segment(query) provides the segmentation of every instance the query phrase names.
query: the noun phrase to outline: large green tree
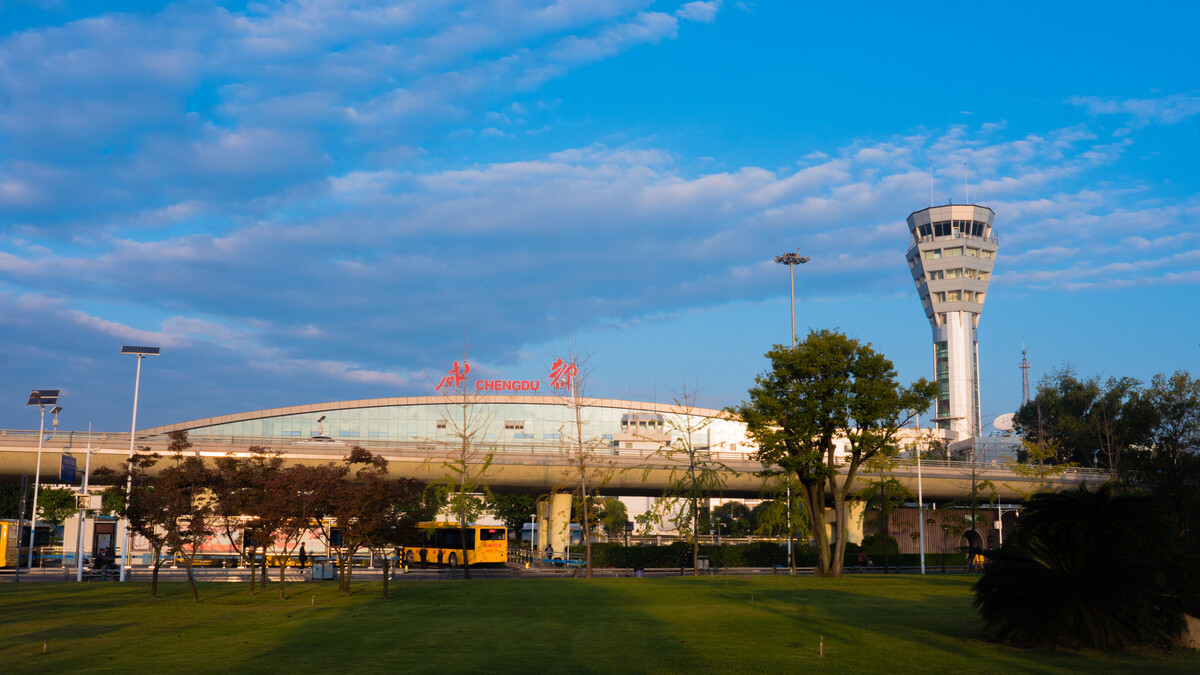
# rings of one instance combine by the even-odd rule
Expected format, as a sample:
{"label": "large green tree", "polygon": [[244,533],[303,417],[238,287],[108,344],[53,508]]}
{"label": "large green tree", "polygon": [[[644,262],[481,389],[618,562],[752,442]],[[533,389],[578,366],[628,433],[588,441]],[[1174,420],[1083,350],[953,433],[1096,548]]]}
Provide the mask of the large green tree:
{"label": "large green tree", "polygon": [[[931,404],[937,387],[922,378],[906,388],[898,384],[893,363],[867,345],[836,331],[814,330],[796,347],[778,345],[766,354],[772,366],[758,377],[749,392],[750,400],[728,409],[746,423],[748,432],[758,446],[756,458],[797,475],[811,529],[818,545],[816,576],[841,576],[846,541],[847,507],[861,463],[896,444],[898,433]],[[832,551],[825,519],[826,498],[832,498],[837,531]],[[844,439],[848,445],[844,453],[837,453],[837,440]]]}
{"label": "large green tree", "polygon": [[1159,374],[1154,377],[1145,395],[1151,418],[1148,442],[1129,458],[1136,477],[1170,505],[1180,531],[1190,534],[1193,541],[1200,540],[1200,380],[1183,371],[1179,371],[1170,376]]}
{"label": "large green tree", "polygon": [[1144,443],[1153,418],[1140,383],[1131,377],[1113,378],[1103,381],[1096,377],[1083,379],[1069,365],[1052,372],[1042,379],[1032,399],[1018,410],[1014,421],[1018,434],[1038,448],[1029,456],[1040,455],[1037,461],[1052,464],[1071,463],[1084,466],[1100,465],[1117,472],[1122,458],[1130,447]]}
{"label": "large green tree", "polygon": [[496,518],[504,523],[511,532],[520,532],[524,524],[530,522],[531,515],[535,513],[537,506],[537,496],[533,494],[506,494],[493,492],[485,499],[487,511]]}

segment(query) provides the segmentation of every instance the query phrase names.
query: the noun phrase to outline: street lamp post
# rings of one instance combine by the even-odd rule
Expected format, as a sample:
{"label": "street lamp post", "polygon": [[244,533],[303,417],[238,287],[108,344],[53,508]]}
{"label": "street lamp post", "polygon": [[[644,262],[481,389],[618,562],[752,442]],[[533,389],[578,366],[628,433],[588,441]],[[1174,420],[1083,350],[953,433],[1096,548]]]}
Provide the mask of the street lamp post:
{"label": "street lamp post", "polygon": [[[791,323],[792,347],[796,348],[797,342],[795,314],[794,269],[796,265],[807,263],[812,258],[805,256],[801,256],[795,252],[789,252],[775,257],[775,262],[787,265],[789,270],[790,287]],[[790,475],[787,480],[788,545],[788,557],[790,573],[795,574],[793,550],[794,529],[792,519],[792,508],[790,484]]]}
{"label": "street lamp post", "polygon": [[537,524],[536,523],[537,513],[531,514],[530,543],[530,558],[532,562],[533,552],[534,554],[534,545],[536,537]]}
{"label": "street lamp post", "polygon": [[915,446],[918,486],[918,508],[920,517],[918,518],[919,528],[920,550],[920,572],[923,576],[926,572],[925,565],[924,515],[923,494],[921,463],[921,431],[919,415],[916,417],[917,435],[917,441]]}
{"label": "street lamp post", "polygon": [[40,489],[40,466],[44,437],[45,405],[54,405],[53,415],[62,409],[56,405],[60,390],[32,390],[27,405],[39,405],[41,422],[40,421],[38,450],[35,477],[35,490],[30,525],[29,549],[27,563],[27,568],[32,569],[33,556],[37,519],[37,508]]}
{"label": "street lamp post", "polygon": [[[77,582],[82,582],[84,539],[84,531],[85,523],[84,516],[87,510],[86,507],[78,510],[77,525],[76,559],[77,565]],[[85,466],[81,495],[85,500],[88,499],[89,475],[90,471],[91,439],[91,424],[89,423],[88,441],[86,453]]]}
{"label": "street lamp post", "polygon": [[[135,447],[137,410],[140,381],[140,371],[142,357],[160,354],[160,347],[138,346],[122,346],[120,354],[132,354],[137,356],[137,364],[130,441],[125,509],[128,512],[132,487],[133,465],[133,459]],[[129,543],[129,525],[128,518],[121,519],[122,533],[121,537],[122,543],[121,561],[118,579],[122,582],[126,580]]]}

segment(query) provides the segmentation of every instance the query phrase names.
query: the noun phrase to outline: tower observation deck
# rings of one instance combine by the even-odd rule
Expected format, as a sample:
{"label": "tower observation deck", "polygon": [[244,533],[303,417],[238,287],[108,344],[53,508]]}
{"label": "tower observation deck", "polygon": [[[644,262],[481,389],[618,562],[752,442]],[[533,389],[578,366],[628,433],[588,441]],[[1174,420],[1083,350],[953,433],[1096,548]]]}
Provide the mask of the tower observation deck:
{"label": "tower observation deck", "polygon": [[934,422],[938,428],[955,432],[959,438],[979,435],[981,427],[979,393],[977,328],[985,300],[998,246],[997,237],[992,228],[994,213],[990,208],[971,204],[952,204],[927,208],[914,212],[906,218],[911,240],[906,257],[925,312],[931,326],[938,396],[936,400]]}

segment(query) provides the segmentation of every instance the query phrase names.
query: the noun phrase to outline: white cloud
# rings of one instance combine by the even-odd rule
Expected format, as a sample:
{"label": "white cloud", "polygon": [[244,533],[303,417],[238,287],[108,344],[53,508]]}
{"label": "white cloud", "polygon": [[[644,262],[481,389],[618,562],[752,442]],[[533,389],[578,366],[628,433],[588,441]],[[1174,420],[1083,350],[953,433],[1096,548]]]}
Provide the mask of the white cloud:
{"label": "white cloud", "polygon": [[1136,125],[1142,126],[1152,123],[1171,125],[1178,123],[1200,114],[1200,96],[1181,94],[1175,94],[1155,99],[1117,99],[1092,96],[1074,96],[1065,100],[1068,104],[1080,107],[1093,115],[1122,115],[1131,117]]}
{"label": "white cloud", "polygon": [[711,23],[715,21],[722,3],[717,0],[711,1],[698,1],[686,3],[677,10],[676,15],[683,19],[705,23]]}

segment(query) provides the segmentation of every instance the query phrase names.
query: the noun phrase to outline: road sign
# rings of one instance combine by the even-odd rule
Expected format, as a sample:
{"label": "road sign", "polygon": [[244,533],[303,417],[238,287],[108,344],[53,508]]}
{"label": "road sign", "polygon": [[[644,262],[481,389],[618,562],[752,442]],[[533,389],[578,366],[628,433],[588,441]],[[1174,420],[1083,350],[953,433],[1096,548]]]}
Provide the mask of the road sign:
{"label": "road sign", "polygon": [[69,483],[74,483],[76,479],[77,467],[76,459],[72,456],[63,454],[61,457],[60,472],[60,480]]}
{"label": "road sign", "polygon": [[76,494],[77,509],[84,510],[93,510],[101,508],[102,502],[102,497],[99,495],[92,495]]}

